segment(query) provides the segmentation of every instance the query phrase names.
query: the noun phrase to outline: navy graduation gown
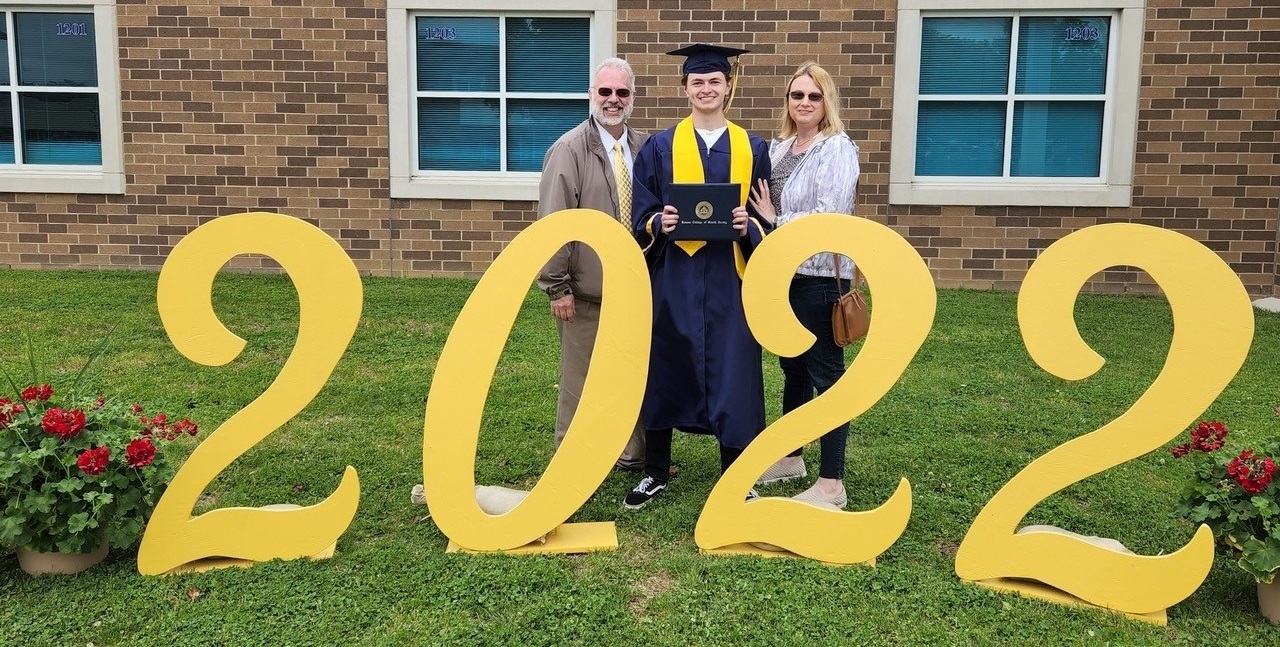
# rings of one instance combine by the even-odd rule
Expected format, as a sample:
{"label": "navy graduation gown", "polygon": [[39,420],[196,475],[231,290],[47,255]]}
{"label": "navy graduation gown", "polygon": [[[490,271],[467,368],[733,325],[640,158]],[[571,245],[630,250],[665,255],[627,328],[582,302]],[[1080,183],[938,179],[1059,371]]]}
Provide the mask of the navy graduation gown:
{"label": "navy graduation gown", "polygon": [[[665,204],[670,204],[668,192],[673,176],[673,128],[649,138],[635,160],[633,186],[633,230],[642,247],[649,244],[646,254],[651,276],[653,305],[653,336],[646,392],[640,418],[645,429],[677,428],[686,432],[714,434],[722,445],[743,449],[763,430],[765,420],[761,347],[750,332],[743,313],[740,278],[737,273],[732,241],[709,241],[691,257],[660,231],[660,214]],[[706,183],[730,182],[730,136],[726,130],[708,152],[700,135],[695,137],[701,153]],[[753,135],[749,137],[753,155],[752,184],[771,177],[767,143]],[[748,235],[738,240],[745,260],[770,226],[748,206],[753,223],[748,223]]]}

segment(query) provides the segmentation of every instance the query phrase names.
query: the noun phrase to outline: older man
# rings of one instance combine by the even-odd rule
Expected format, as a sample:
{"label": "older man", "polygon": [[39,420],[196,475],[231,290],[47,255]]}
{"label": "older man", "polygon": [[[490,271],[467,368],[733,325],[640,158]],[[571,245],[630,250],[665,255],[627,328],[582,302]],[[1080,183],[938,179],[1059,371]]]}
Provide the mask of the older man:
{"label": "older man", "polygon": [[[617,217],[621,226],[631,229],[631,176],[634,157],[648,136],[626,126],[633,109],[634,74],[627,61],[610,57],[595,67],[589,92],[590,118],[561,136],[546,152],[540,186],[539,217],[570,208],[592,208]],[[597,255],[587,246],[575,241],[564,246],[542,269],[537,285],[548,295],[561,342],[558,409],[555,435],[556,447],[563,440],[579,402],[598,329],[602,294],[602,265]],[[619,469],[639,472],[645,465],[645,435],[637,420],[631,439],[616,464]]]}

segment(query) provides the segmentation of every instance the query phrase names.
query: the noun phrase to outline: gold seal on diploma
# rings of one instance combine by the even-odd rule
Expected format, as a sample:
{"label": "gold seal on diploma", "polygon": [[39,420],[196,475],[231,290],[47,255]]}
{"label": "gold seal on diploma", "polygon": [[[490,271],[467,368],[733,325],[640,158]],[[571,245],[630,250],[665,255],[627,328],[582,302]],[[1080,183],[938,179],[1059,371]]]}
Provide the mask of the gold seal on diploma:
{"label": "gold seal on diploma", "polygon": [[697,217],[703,220],[707,220],[713,215],[714,209],[711,203],[707,201],[700,201],[695,207],[695,213]]}

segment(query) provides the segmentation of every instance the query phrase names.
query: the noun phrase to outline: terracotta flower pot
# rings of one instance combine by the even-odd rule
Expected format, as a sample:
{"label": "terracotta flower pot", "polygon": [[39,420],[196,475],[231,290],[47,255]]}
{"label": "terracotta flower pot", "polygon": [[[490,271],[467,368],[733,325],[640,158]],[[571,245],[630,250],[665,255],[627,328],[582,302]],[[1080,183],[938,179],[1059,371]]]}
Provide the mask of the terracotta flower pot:
{"label": "terracotta flower pot", "polygon": [[1270,584],[1257,583],[1259,609],[1262,615],[1266,618],[1273,624],[1280,624],[1280,577],[1278,577]]}
{"label": "terracotta flower pot", "polygon": [[72,553],[44,552],[36,552],[20,546],[17,550],[17,555],[20,566],[24,572],[34,576],[49,574],[72,574],[80,572],[103,561],[107,556],[109,548],[109,542],[104,537],[99,547],[93,552],[80,554]]}

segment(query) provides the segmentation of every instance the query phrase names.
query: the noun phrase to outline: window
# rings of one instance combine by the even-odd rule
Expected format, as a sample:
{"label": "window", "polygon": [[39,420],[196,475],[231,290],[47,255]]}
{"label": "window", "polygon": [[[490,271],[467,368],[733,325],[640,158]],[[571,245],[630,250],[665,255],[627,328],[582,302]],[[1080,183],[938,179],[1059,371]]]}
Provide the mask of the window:
{"label": "window", "polygon": [[578,0],[554,3],[546,10],[531,11],[519,0],[480,0],[473,11],[459,12],[449,0],[392,0],[388,13],[392,193],[393,197],[481,198],[535,200],[544,152],[559,136],[585,119],[589,108],[586,92],[593,63],[612,55],[613,2]]}
{"label": "window", "polygon": [[59,193],[123,193],[121,139],[114,6],[87,2],[66,2],[53,5],[15,5],[1,8],[0,35],[4,42],[0,49],[0,190]]}
{"label": "window", "polygon": [[1039,205],[1044,206],[1127,206],[1130,201],[1142,28],[1142,8],[1124,6],[1128,0],[1074,2],[1070,11],[1018,10],[1025,0],[945,2],[948,10],[929,11],[941,0],[907,0],[901,3],[893,128],[890,203],[903,204]]}

